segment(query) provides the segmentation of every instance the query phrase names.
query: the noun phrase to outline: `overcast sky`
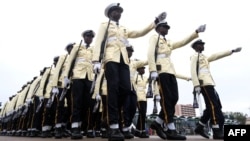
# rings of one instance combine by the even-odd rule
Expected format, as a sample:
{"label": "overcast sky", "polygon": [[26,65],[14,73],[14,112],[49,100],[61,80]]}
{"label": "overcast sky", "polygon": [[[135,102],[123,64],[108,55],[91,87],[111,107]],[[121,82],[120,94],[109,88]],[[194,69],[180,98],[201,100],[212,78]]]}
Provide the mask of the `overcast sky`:
{"label": "overcast sky", "polygon": [[[124,9],[120,23],[130,29],[141,29],[153,21],[158,14],[163,11],[167,11],[167,21],[171,28],[166,38],[175,41],[181,40],[193,32],[200,24],[207,24],[206,32],[200,34],[200,38],[205,42],[205,50],[203,53],[208,56],[214,53],[242,46],[242,51],[238,53],[214,62],[210,63],[211,72],[216,84],[215,88],[219,94],[223,105],[223,111],[241,112],[250,115],[250,87],[249,83],[250,77],[250,44],[249,39],[250,27],[249,16],[250,10],[247,0],[183,0],[149,0],[145,1],[137,0],[119,0],[115,1],[107,0],[7,0],[0,0],[0,47],[1,51],[0,60],[0,102],[5,103],[9,96],[13,95],[21,89],[22,85],[31,80],[34,76],[38,76],[41,69],[46,66],[51,66],[53,57],[59,55],[66,53],[64,49],[67,44],[71,42],[79,43],[81,39],[81,33],[87,29],[92,29],[97,33],[100,23],[108,21],[104,14],[104,10],[109,3],[119,2]],[[190,56],[194,53],[189,44],[184,47],[173,51],[172,56],[172,60],[175,66],[176,72],[190,77]],[[149,43],[149,37],[155,33],[153,29],[150,33],[143,37],[129,40],[135,49],[133,58],[146,59],[147,50]],[[179,92],[179,104],[191,104],[193,101],[192,91],[193,87],[192,82],[188,82],[183,80],[178,80]],[[149,99],[148,113],[152,113],[152,99]]]}

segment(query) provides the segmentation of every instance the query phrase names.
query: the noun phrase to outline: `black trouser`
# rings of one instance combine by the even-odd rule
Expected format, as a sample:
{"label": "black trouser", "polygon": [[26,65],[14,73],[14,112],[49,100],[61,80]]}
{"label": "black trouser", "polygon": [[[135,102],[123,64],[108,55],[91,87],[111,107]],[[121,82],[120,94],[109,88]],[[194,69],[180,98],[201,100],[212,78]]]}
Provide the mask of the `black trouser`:
{"label": "black trouser", "polygon": [[115,124],[119,124],[119,107],[122,107],[124,102],[124,97],[125,95],[130,93],[131,89],[130,76],[129,66],[125,64],[121,55],[121,61],[120,63],[112,62],[108,62],[105,66],[105,76],[107,81],[108,95],[107,99],[108,105],[108,113],[109,125]]}
{"label": "black trouser", "polygon": [[44,101],[45,101],[47,100],[42,101],[42,104],[41,108],[37,111],[36,111],[38,106],[40,103],[39,97],[35,96],[34,98],[33,113],[32,117],[31,128],[35,128],[39,130],[41,130],[42,121],[42,117],[44,106]]}
{"label": "black trouser", "polygon": [[27,114],[26,120],[28,121],[27,124],[27,129],[32,128],[32,124],[33,114],[35,110],[34,111],[35,106],[34,108],[34,102],[32,102],[29,107],[28,112],[28,116]]}
{"label": "black trouser", "polygon": [[159,76],[159,87],[161,99],[160,102],[161,106],[161,110],[159,114],[159,117],[165,121],[166,123],[170,123],[174,122],[175,106],[177,102],[179,97],[178,94],[178,86],[177,81],[175,75],[167,73],[160,73]]}
{"label": "black trouser", "polygon": [[[62,124],[60,123],[66,123],[70,122],[71,108],[71,89],[68,89],[63,99],[61,101],[60,99],[63,89],[61,88],[59,88],[59,94],[57,95],[55,100],[57,101],[56,115],[55,119],[56,117],[56,124],[58,123]],[[67,107],[65,107],[65,98],[67,101]]]}
{"label": "black trouser", "polygon": [[89,115],[91,115],[92,114],[88,114],[89,108],[94,104],[91,104],[91,97],[90,90],[92,83],[92,81],[88,80],[87,76],[85,79],[73,79],[72,88],[72,110],[71,119],[71,123],[78,122],[83,122],[84,117],[82,116],[88,116],[88,119],[90,118]]}
{"label": "black trouser", "polygon": [[206,122],[210,119],[211,124],[214,125],[218,124],[221,129],[223,129],[224,123],[224,116],[222,110],[221,111],[222,107],[221,102],[219,96],[214,88],[214,86],[205,86],[201,87],[201,92],[203,96],[205,102],[206,108],[203,113],[202,117],[201,118],[201,122],[204,123],[208,123]]}
{"label": "black trouser", "polygon": [[49,108],[47,104],[49,100],[50,99],[45,99],[45,102],[47,102],[43,104],[45,104],[43,111],[43,115],[42,126],[52,126],[52,128],[55,124],[55,116],[57,105],[56,97],[55,95],[54,100],[50,106]]}
{"label": "black trouser", "polygon": [[101,95],[103,107],[102,108],[101,123],[101,128],[103,128],[107,129],[108,128],[108,124],[107,109],[107,96],[105,95]]}
{"label": "black trouser", "polygon": [[124,104],[123,109],[123,116],[124,120],[123,127],[129,127],[132,123],[136,112],[137,104],[137,96],[135,91],[131,91],[130,94],[128,94],[126,95]]}
{"label": "black trouser", "polygon": [[146,122],[145,119],[146,121],[147,106],[147,101],[139,101],[138,104],[139,115],[137,121],[136,129],[141,130],[145,130],[145,126]]}
{"label": "black trouser", "polygon": [[96,131],[100,131],[101,129],[102,120],[101,122],[102,112],[99,112],[100,104],[99,105],[99,106],[96,112],[94,112],[92,118],[93,116],[94,130]]}
{"label": "black trouser", "polygon": [[31,106],[34,104],[31,103],[28,105],[27,105],[26,109],[27,107],[27,111],[25,114],[23,111],[22,115],[21,126],[21,130],[22,130],[26,131],[30,126],[31,117],[30,119],[31,110]]}

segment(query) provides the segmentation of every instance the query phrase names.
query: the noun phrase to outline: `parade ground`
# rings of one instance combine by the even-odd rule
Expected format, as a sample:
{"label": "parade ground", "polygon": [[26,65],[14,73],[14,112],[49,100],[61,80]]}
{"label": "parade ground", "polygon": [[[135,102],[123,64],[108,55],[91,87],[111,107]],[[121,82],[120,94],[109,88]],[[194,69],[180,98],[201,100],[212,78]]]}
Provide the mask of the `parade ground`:
{"label": "parade ground", "polygon": [[[56,140],[67,141],[72,139],[70,137],[66,138],[59,139],[51,138],[43,138],[35,137],[37,138],[25,137],[20,137],[4,136],[0,136],[0,141],[54,141]],[[144,140],[153,141],[160,141],[164,140],[162,139],[157,136],[150,136],[150,138],[138,138],[136,137],[132,139],[126,139],[126,141],[132,140],[130,141],[146,141]],[[210,138],[211,139],[206,139],[200,136],[187,136],[187,140],[185,141],[197,141],[214,140]],[[91,141],[108,141],[108,139],[98,138],[87,138],[83,137],[85,138],[78,140],[75,141],[82,141],[80,140]]]}

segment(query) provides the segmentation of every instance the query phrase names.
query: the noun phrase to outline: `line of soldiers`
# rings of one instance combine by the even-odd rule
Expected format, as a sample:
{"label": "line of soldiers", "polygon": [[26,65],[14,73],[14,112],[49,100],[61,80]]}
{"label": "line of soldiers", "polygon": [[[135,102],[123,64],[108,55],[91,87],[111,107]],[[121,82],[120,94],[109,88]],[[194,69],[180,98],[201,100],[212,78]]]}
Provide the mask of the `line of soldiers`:
{"label": "line of soldiers", "polygon": [[[206,108],[202,119],[197,126],[195,132],[206,138],[209,138],[203,129],[207,121],[212,119],[213,123],[214,139],[223,139],[223,117],[221,110],[220,100],[215,95],[214,85],[209,69],[209,61],[213,61],[240,51],[241,47],[206,59],[203,55],[197,59],[197,55],[191,59],[191,63],[192,79],[176,73],[170,58],[172,51],[186,45],[199,36],[200,33],[205,31],[206,25],[200,25],[189,37],[177,42],[173,42],[165,38],[170,27],[165,20],[166,16],[165,12],[161,13],[156,19],[142,30],[135,31],[129,30],[125,27],[120,25],[119,22],[123,9],[119,3],[112,3],[106,7],[104,14],[110,21],[101,23],[97,36],[93,30],[87,30],[82,33],[83,40],[78,44],[73,43],[68,44],[65,49],[68,53],[54,57],[51,67],[45,67],[40,71],[40,75],[35,77],[24,86],[4,104],[0,114],[1,124],[1,135],[8,135],[36,137],[40,136],[44,138],[49,137],[61,138],[71,136],[71,139],[82,139],[84,135],[89,138],[99,137],[106,138],[110,141],[122,141],[125,139],[131,139],[135,136],[142,138],[150,138],[146,130],[145,123],[147,108],[147,97],[154,97],[155,101],[160,102],[161,109],[157,117],[149,127],[154,129],[159,137],[163,139],[176,140],[186,140],[185,136],[179,134],[174,125],[174,120],[175,106],[179,97],[178,90],[178,86],[176,78],[187,80],[192,80],[195,93],[202,94],[205,98]],[[157,33],[151,36],[148,51],[148,60],[134,60],[130,59],[134,50],[133,46],[129,44],[128,38],[136,38],[141,37],[149,33],[153,28]],[[139,112],[138,120],[133,133],[131,129],[132,124],[137,108]],[[197,48],[205,43],[198,40],[191,45],[200,54],[203,50]],[[144,76],[146,64],[148,65],[150,74],[149,78]],[[90,45],[96,36],[96,41],[94,46]],[[153,88],[146,93],[146,87]],[[200,64],[197,70],[197,62]],[[201,83],[200,78],[205,83]],[[213,107],[217,104],[217,108]]]}
{"label": "line of soldiers", "polygon": [[[108,125],[107,108],[107,83],[104,74],[104,69],[95,77],[91,60],[92,54],[92,46],[90,46],[95,35],[94,30],[87,30],[82,33],[84,44],[80,43],[80,44],[71,43],[67,45],[65,49],[68,53],[53,58],[53,64],[49,67],[45,67],[40,71],[40,75],[35,77],[21,88],[15,95],[9,97],[9,101],[4,104],[0,114],[1,120],[1,135],[17,136],[40,137],[45,138],[54,136],[56,138],[69,137],[70,135],[72,139],[80,139],[84,136],[90,138],[99,137],[108,138],[107,130],[109,129]],[[124,97],[121,99],[126,99],[125,103],[120,107],[120,127],[126,126],[126,131],[124,131],[127,139],[133,138],[134,136],[131,131],[131,127],[134,116],[136,112],[136,108],[138,108],[140,115],[137,122],[135,133],[137,137],[145,138],[149,138],[149,136],[145,126],[146,121],[147,103],[145,88],[148,82],[148,78],[142,75],[145,73],[145,67],[149,62],[146,60],[129,60],[130,75],[130,79],[132,86],[131,97]],[[131,57],[134,50],[133,46],[127,43],[126,50],[129,58]],[[152,93],[159,94],[156,84]]]}

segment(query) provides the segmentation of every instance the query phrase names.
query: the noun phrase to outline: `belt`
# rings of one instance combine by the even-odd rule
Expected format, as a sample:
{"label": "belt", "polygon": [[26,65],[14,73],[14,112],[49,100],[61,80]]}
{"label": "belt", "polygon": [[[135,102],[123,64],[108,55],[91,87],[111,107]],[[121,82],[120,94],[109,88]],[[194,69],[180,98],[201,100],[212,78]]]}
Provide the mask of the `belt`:
{"label": "belt", "polygon": [[76,62],[91,62],[83,58],[78,58],[77,57]]}
{"label": "belt", "polygon": [[143,87],[137,87],[137,90],[145,90],[145,88]]}
{"label": "belt", "polygon": [[166,54],[157,54],[157,58],[165,58],[169,56]]}
{"label": "belt", "polygon": [[211,72],[207,69],[203,69],[205,68],[201,69],[198,71],[201,73],[207,73]]}
{"label": "belt", "polygon": [[118,40],[122,42],[126,45],[130,45],[129,44],[128,40],[124,38],[110,37],[107,39],[107,42],[117,41]]}

